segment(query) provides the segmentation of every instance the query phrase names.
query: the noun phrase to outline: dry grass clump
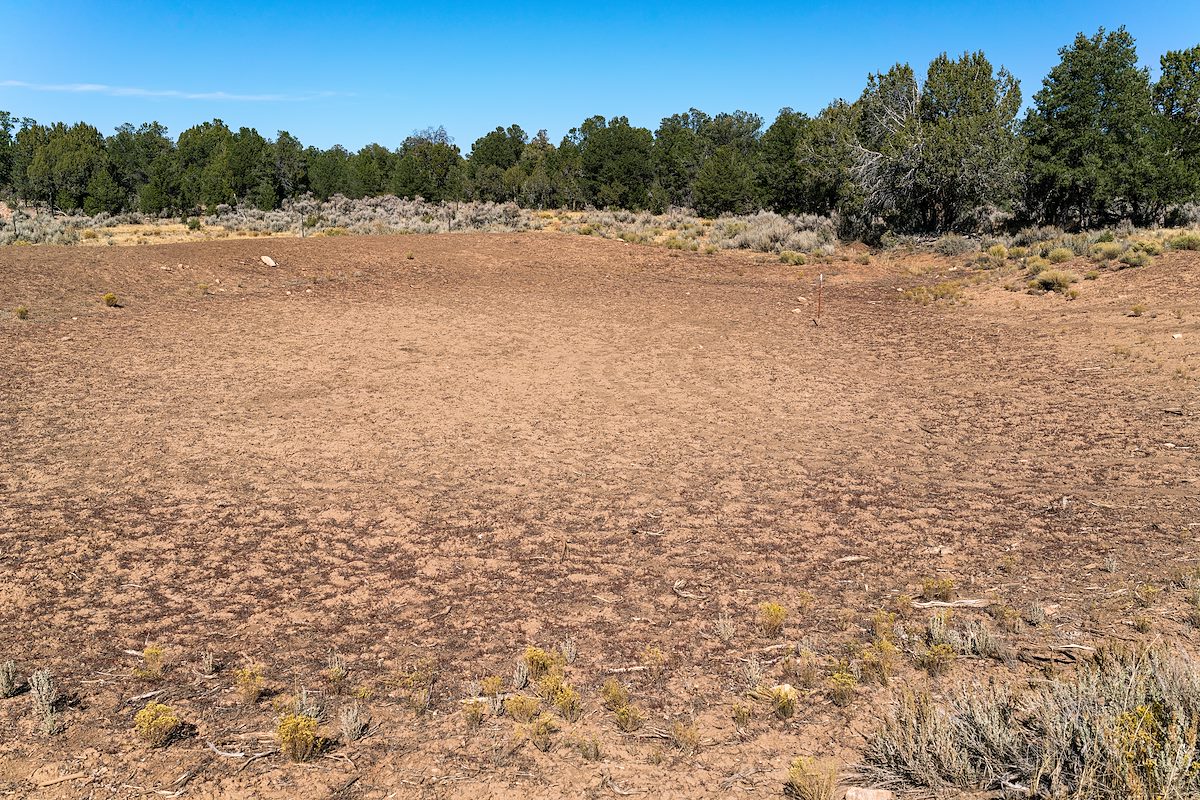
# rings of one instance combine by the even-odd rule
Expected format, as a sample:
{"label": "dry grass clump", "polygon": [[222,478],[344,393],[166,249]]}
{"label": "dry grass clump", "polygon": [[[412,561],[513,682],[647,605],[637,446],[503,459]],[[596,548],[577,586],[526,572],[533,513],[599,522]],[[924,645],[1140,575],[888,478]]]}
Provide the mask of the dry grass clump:
{"label": "dry grass clump", "polygon": [[681,721],[677,721],[672,724],[669,734],[671,742],[684,756],[692,756],[698,752],[701,742],[699,731],[694,722],[685,723]]}
{"label": "dry grass clump", "polygon": [[797,690],[789,684],[781,684],[771,688],[769,695],[769,702],[773,713],[780,719],[788,719],[794,715],[799,697]]}
{"label": "dry grass clump", "polygon": [[1063,270],[1050,269],[1037,273],[1028,284],[1028,288],[1034,291],[1066,293],[1069,287],[1078,280],[1078,276],[1071,272]]}
{"label": "dry grass clump", "polygon": [[1126,248],[1124,244],[1114,241],[1108,242],[1099,242],[1092,246],[1090,250],[1090,256],[1093,261],[1110,261],[1115,259],[1125,252]]}
{"label": "dry grass clump", "polygon": [[922,597],[927,600],[947,602],[951,600],[954,593],[955,585],[953,579],[949,578],[930,578],[923,581],[922,588]]}
{"label": "dry grass clump", "polygon": [[1147,253],[1135,250],[1129,250],[1122,254],[1119,258],[1120,263],[1125,267],[1140,267],[1145,266],[1150,263],[1151,259]]}
{"label": "dry grass clump", "polygon": [[1200,770],[1192,766],[1197,763],[1197,732],[1200,728],[1200,671],[1188,657],[1160,648],[1103,650],[1071,676],[1050,678],[1016,690],[994,685],[968,687],[940,703],[925,695],[906,694],[888,715],[880,731],[868,742],[860,769],[863,776],[889,788],[938,792],[1000,791],[1016,784],[1026,796],[1092,798],[1186,798],[1200,795]]}
{"label": "dry grass clump", "polygon": [[635,706],[631,704],[627,704],[614,710],[614,716],[615,722],[619,730],[627,733],[635,731],[642,727],[644,723],[644,717],[641,711]]}
{"label": "dry grass clump", "polygon": [[787,615],[787,609],[777,602],[764,602],[758,606],[759,618],[759,626],[763,634],[770,638],[775,638],[781,635]]}
{"label": "dry grass clump", "polygon": [[1171,249],[1178,250],[1200,250],[1200,233],[1188,232],[1174,237],[1169,240],[1168,245]]}
{"label": "dry grass clump", "polygon": [[523,660],[526,667],[529,680],[535,682],[540,679],[556,666],[556,659],[546,651],[540,648],[530,646],[524,651]]}
{"label": "dry grass clump", "polygon": [[961,281],[945,281],[931,286],[918,286],[907,289],[901,294],[905,299],[923,305],[927,305],[941,300],[952,301],[959,299],[962,295],[963,285]]}
{"label": "dry grass clump", "polygon": [[433,688],[438,675],[436,663],[431,658],[425,658],[410,664],[400,677],[398,682],[405,701],[409,708],[419,714],[429,709],[433,698]]}
{"label": "dry grass clump", "polygon": [[14,316],[19,320],[24,320],[28,319],[30,311],[28,307],[24,305],[19,305],[13,309]]}
{"label": "dry grass clump", "polygon": [[242,702],[247,705],[251,705],[257,702],[262,695],[265,684],[262,666],[253,664],[236,670],[235,675],[235,683],[237,692]]}
{"label": "dry grass clump", "polygon": [[317,735],[318,719],[302,714],[285,714],[280,720],[277,727],[277,737],[281,752],[289,759],[296,762],[308,761],[320,747]]}
{"label": "dry grass clump", "polygon": [[802,266],[807,263],[807,259],[805,255],[791,250],[784,250],[780,255],[780,261],[785,264],[795,266]]}
{"label": "dry grass clump", "polygon": [[487,705],[484,701],[476,699],[471,699],[464,702],[462,708],[463,716],[467,726],[467,729],[472,731],[478,729],[486,715]]}
{"label": "dry grass clump", "polygon": [[835,706],[844,707],[850,705],[856,695],[858,682],[854,675],[846,671],[838,671],[833,673],[827,681],[829,697]]}
{"label": "dry grass clump", "polygon": [[797,757],[790,766],[784,788],[785,796],[799,800],[835,800],[837,785],[837,768],[831,764],[818,762],[811,758]]}
{"label": "dry grass clump", "polygon": [[1075,257],[1074,251],[1065,247],[1056,247],[1047,252],[1045,258],[1052,264],[1060,264],[1070,260]]}
{"label": "dry grass clump", "polygon": [[525,695],[514,695],[505,699],[503,703],[504,711],[517,722],[529,722],[540,710],[541,704],[538,698]]}
{"label": "dry grass clump", "polygon": [[614,711],[628,705],[630,699],[628,691],[624,685],[617,678],[609,677],[602,686],[601,695],[604,706],[608,709]]}
{"label": "dry grass clump", "polygon": [[145,680],[157,680],[162,677],[165,658],[165,653],[162,647],[152,644],[146,646],[142,653],[142,664],[134,669],[134,674],[138,677]]}
{"label": "dry grass clump", "polygon": [[553,742],[552,735],[559,730],[557,723],[547,714],[542,714],[530,725],[529,736],[530,740],[541,752],[548,752],[552,746]]}
{"label": "dry grass clump", "polygon": [[170,743],[182,730],[182,723],[172,708],[162,703],[152,701],[135,715],[135,730],[138,736],[152,747],[163,747]]}
{"label": "dry grass clump", "polygon": [[898,648],[886,638],[880,637],[864,650],[860,658],[860,670],[864,679],[873,680],[882,686],[887,686],[900,656]]}

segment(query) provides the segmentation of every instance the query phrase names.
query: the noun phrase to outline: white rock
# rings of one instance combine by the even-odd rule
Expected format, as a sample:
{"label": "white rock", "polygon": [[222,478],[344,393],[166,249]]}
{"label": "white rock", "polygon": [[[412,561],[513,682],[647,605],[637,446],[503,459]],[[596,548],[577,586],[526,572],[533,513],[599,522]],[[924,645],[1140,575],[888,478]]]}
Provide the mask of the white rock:
{"label": "white rock", "polygon": [[1183,335],[1184,334],[1178,333],[1174,333],[1176,334],[1172,334],[1172,338],[1175,339],[1181,339]]}
{"label": "white rock", "polygon": [[276,267],[277,265],[275,261],[270,257],[266,255],[259,257],[263,264],[270,267]]}
{"label": "white rock", "polygon": [[880,789],[872,789],[856,787],[852,787],[846,790],[845,800],[894,800],[894,795],[892,791]]}

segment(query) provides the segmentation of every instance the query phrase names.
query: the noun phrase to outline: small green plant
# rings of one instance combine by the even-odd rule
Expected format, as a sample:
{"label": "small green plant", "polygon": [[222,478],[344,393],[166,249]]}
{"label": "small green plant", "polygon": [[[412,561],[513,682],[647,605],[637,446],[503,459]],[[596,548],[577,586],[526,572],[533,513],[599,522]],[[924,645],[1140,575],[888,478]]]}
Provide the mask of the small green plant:
{"label": "small green plant", "polygon": [[795,266],[804,266],[807,262],[806,256],[802,253],[789,250],[783,250],[780,255],[780,261],[785,264]]}
{"label": "small green plant", "polygon": [[863,253],[854,258],[855,262],[861,265],[869,265],[872,261],[870,253]]}
{"label": "small green plant", "polygon": [[415,255],[412,251],[408,251],[406,255],[406,260],[411,260],[415,259]]}
{"label": "small green plant", "polygon": [[315,718],[301,714],[286,714],[280,719],[277,729],[277,736],[281,752],[289,759],[296,762],[304,762],[309,760],[318,748],[318,740],[317,736],[318,722]]}
{"label": "small green plant", "polygon": [[27,320],[30,312],[28,306],[20,305],[13,309],[14,316],[19,320]]}
{"label": "small green plant", "polygon": [[642,651],[640,655],[641,665],[645,667],[649,673],[653,678],[658,679],[662,677],[668,661],[666,654],[658,647],[654,645],[647,645]]}
{"label": "small green plant", "polygon": [[1090,270],[1084,275],[1084,279],[1089,281],[1096,280],[1100,277],[1100,272],[1096,270]]}
{"label": "small green plant", "polygon": [[1137,303],[1130,308],[1129,316],[1136,317],[1140,317],[1144,315],[1148,309],[1146,305],[1141,303]]}
{"label": "small green plant", "polygon": [[529,722],[540,710],[541,704],[537,698],[525,695],[514,695],[505,699],[503,706],[506,713],[517,722]]}
{"label": "small green plant", "polygon": [[850,705],[855,696],[858,683],[853,674],[845,671],[838,671],[833,673],[827,681],[830,699],[836,706],[843,707]]}
{"label": "small green plant", "polygon": [[190,217],[185,219],[186,228],[191,231],[199,231],[202,226],[201,220],[197,217]]}
{"label": "small green plant", "polygon": [[1163,251],[1163,246],[1159,241],[1151,239],[1139,240],[1133,243],[1132,248],[1151,256],[1155,256],[1160,255]]}
{"label": "small green plant", "polygon": [[102,300],[105,306],[110,307],[116,307],[120,304],[116,293],[108,292],[102,296]]}
{"label": "small green plant", "polygon": [[140,738],[152,747],[163,747],[170,743],[179,733],[182,729],[182,723],[172,708],[162,703],[152,701],[135,715],[135,730]]}
{"label": "small green plant", "polygon": [[1003,243],[995,243],[986,250],[987,254],[993,258],[1001,261],[1006,260],[1009,256],[1009,250]]}
{"label": "small green plant", "polygon": [[764,602],[759,605],[759,626],[763,634],[770,638],[775,638],[781,635],[787,615],[786,608],[777,602]]}
{"label": "small green plant", "polygon": [[784,789],[785,795],[796,800],[832,800],[836,797],[837,771],[832,765],[819,763],[810,758],[798,757],[793,760],[789,769]]}

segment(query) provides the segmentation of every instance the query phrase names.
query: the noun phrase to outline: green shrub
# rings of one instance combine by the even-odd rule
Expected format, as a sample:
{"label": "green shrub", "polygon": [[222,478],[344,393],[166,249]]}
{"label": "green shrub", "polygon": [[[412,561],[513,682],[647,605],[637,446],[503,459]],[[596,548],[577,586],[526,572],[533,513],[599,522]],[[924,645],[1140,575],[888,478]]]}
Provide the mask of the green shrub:
{"label": "green shrub", "polygon": [[103,303],[108,307],[117,307],[119,303],[118,296],[110,291],[102,296]]}
{"label": "green shrub", "polygon": [[1200,233],[1187,233],[1174,237],[1169,241],[1169,245],[1172,249],[1179,250],[1200,250]]}
{"label": "green shrub", "polygon": [[796,266],[802,266],[806,264],[807,260],[804,254],[788,250],[784,250],[780,255],[780,261],[785,264]]}
{"label": "green shrub", "polygon": [[987,249],[987,254],[993,258],[1003,261],[1008,258],[1009,252],[1006,246],[1001,243],[995,243]]}
{"label": "green shrub", "polygon": [[1136,241],[1132,244],[1132,248],[1151,256],[1161,255],[1163,248],[1161,242],[1152,240],[1140,240]]}
{"label": "green shrub", "polygon": [[18,320],[26,320],[29,315],[29,308],[23,305],[21,305],[14,308],[13,312]]}
{"label": "green shrub", "polygon": [[1035,256],[1027,259],[1025,263],[1030,275],[1036,275],[1049,267],[1052,263],[1044,258],[1039,256]]}
{"label": "green shrub", "polygon": [[1090,253],[1092,259],[1098,261],[1106,261],[1115,259],[1124,251],[1124,247],[1118,242],[1101,242],[1092,246]]}
{"label": "green shrub", "polygon": [[1130,267],[1141,267],[1150,263],[1150,256],[1143,251],[1129,250],[1121,255],[1120,262],[1124,265]]}
{"label": "green shrub", "polygon": [[1067,261],[1073,258],[1075,254],[1071,249],[1064,247],[1055,247],[1048,252],[1046,257],[1051,264],[1059,264]]}

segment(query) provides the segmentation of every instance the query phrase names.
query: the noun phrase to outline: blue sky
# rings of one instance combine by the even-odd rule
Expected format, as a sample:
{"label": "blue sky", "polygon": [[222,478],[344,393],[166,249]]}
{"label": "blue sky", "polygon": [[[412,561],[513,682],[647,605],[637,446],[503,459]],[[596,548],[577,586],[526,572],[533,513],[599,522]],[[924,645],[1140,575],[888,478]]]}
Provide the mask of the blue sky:
{"label": "blue sky", "polygon": [[1200,43],[1200,2],[950,2],[717,4],[700,0],[689,3],[437,3],[223,2],[24,2],[0,1],[0,108],[41,121],[88,121],[107,133],[121,122],[161,121],[173,135],[202,120],[220,117],[233,127],[252,126],[268,137],[285,128],[307,144],[357,147],[374,140],[393,148],[415,129],[443,124],[465,152],[474,139],[496,126],[517,122],[531,134],[545,127],[555,141],[589,115],[622,115],[653,129],[663,116],[696,107],[712,113],[743,108],[772,119],[783,105],[814,114],[832,99],[857,97],[868,73],[906,60],[920,71],[940,51],[984,50],[995,64],[1005,64],[1020,80],[1027,100],[1075,33],[1125,24],[1137,39],[1142,62],[1156,68],[1159,53]]}

